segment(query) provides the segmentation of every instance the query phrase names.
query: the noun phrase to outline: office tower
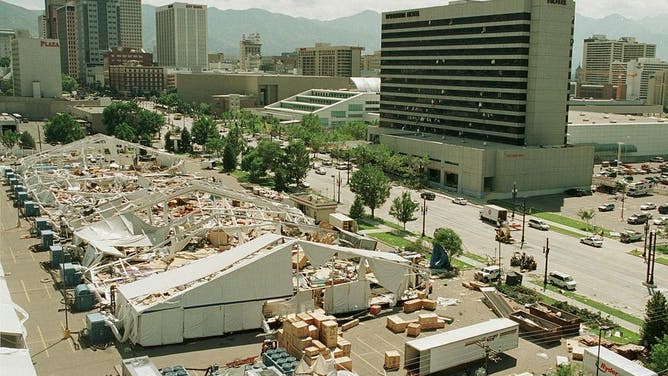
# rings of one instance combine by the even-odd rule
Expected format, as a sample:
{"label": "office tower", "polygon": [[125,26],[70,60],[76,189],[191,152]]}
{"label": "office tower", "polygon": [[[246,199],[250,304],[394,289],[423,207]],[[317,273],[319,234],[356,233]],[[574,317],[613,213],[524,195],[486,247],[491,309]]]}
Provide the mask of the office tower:
{"label": "office tower", "polygon": [[301,74],[309,76],[359,77],[362,65],[361,54],[365,47],[343,46],[332,46],[327,43],[316,43],[314,47],[299,48],[297,51],[299,56],[298,61],[298,66],[301,71]]}
{"label": "office tower", "polygon": [[38,18],[38,37],[44,39],[46,39],[47,35],[47,19],[45,15],[39,15]]}
{"label": "office tower", "polygon": [[663,105],[664,112],[668,112],[668,69],[664,70],[658,71],[651,77],[648,83],[648,87],[647,102],[645,102],[649,105]]}
{"label": "office tower", "polygon": [[157,42],[156,52],[158,64],[165,67],[184,68],[197,71],[207,67],[207,30],[206,5],[179,3],[174,3],[156,8],[156,20]]}
{"label": "office tower", "polygon": [[103,52],[120,45],[120,21],[119,16],[120,0],[75,0],[76,41],[78,68],[79,81],[88,84],[104,84],[103,69]]}
{"label": "office tower", "polygon": [[627,86],[626,99],[637,100],[646,100],[648,95],[649,80],[657,73],[668,69],[668,62],[662,60],[657,58],[637,58],[626,63],[627,70],[626,73],[626,80]]}
{"label": "office tower", "polygon": [[21,29],[0,29],[0,57],[11,57],[12,53],[11,40],[18,38],[30,38],[31,36],[29,30]]}
{"label": "office tower", "polygon": [[56,15],[58,30],[57,32],[60,45],[61,65],[62,72],[76,79],[78,78],[78,69],[76,44],[75,7],[73,2],[71,2],[57,9]]}
{"label": "office tower", "polygon": [[45,97],[49,98],[60,97],[62,90],[62,81],[61,77],[59,43],[58,39],[44,39],[36,38],[18,37],[11,40],[12,67],[14,95],[18,96],[33,97],[38,98]]}
{"label": "office tower", "polygon": [[624,37],[617,40],[610,40],[604,35],[593,35],[592,37],[585,39],[583,49],[583,60],[582,64],[583,72],[583,77],[582,81],[587,84],[607,84],[612,83],[616,85],[618,76],[613,71],[613,63],[617,62],[621,62],[625,63],[638,58],[654,58],[656,54],[656,44],[638,43],[634,37]]}
{"label": "office tower", "polygon": [[240,41],[239,64],[239,70],[243,72],[258,71],[261,64],[261,45],[259,33],[252,33],[250,34],[243,34]]}
{"label": "office tower", "polygon": [[573,34],[574,4],[573,0],[555,1],[533,0],[458,1],[445,6],[384,13],[382,17],[381,51],[381,127],[405,129],[515,145],[557,145],[565,143],[567,111],[567,96],[571,58],[571,39]]}
{"label": "office tower", "polygon": [[142,49],[142,23],[141,0],[120,0],[120,46],[136,49]]}
{"label": "office tower", "polygon": [[46,27],[45,29],[47,38],[54,39],[58,39],[58,31],[56,15],[57,9],[66,4],[68,0],[45,0],[45,21]]}

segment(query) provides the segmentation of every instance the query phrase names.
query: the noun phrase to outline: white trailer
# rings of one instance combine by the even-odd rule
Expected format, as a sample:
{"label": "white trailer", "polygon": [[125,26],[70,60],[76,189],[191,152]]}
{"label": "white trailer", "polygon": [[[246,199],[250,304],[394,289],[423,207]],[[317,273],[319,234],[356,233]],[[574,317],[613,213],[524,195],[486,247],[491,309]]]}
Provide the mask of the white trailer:
{"label": "white trailer", "polygon": [[488,221],[495,223],[499,227],[503,222],[507,221],[507,209],[501,207],[496,205],[484,205],[480,210],[480,219]]}
{"label": "white trailer", "polygon": [[599,346],[594,346],[585,348],[583,358],[583,368],[585,376],[593,375],[606,376],[604,375],[615,376],[658,376],[657,373],[642,366],[604,347],[600,347],[600,352],[599,373],[596,372],[596,364]]}
{"label": "white trailer", "polygon": [[485,347],[494,352],[501,352],[518,347],[519,333],[519,324],[513,321],[505,318],[499,318],[462,328],[407,342],[405,346],[405,366],[410,372],[422,376],[449,369],[472,362],[484,359],[486,355]]}
{"label": "white trailer", "polygon": [[329,223],[333,226],[341,230],[349,231],[354,233],[357,232],[357,224],[355,220],[341,213],[330,213],[328,219]]}

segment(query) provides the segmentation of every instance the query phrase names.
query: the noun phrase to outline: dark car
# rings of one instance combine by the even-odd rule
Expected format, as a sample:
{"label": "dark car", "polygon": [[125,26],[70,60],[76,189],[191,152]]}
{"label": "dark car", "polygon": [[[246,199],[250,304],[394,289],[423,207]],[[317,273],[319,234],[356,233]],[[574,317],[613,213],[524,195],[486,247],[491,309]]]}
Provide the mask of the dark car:
{"label": "dark car", "polygon": [[637,213],[639,214],[634,214],[629,217],[627,221],[628,224],[645,224],[648,220],[652,218],[652,215],[648,213]]}
{"label": "dark car", "polygon": [[588,195],[592,195],[590,189],[589,191],[585,189],[579,188],[573,188],[566,190],[565,193],[570,196],[580,197]]}
{"label": "dark car", "polygon": [[658,206],[658,212],[661,214],[668,214],[668,203],[665,203]]}

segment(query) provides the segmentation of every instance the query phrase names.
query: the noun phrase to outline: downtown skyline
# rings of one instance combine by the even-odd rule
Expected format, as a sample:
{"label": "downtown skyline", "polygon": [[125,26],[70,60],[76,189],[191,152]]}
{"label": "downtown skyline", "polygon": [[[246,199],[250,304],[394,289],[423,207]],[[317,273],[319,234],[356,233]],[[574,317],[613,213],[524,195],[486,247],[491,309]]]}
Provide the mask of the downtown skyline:
{"label": "downtown skyline", "polygon": [[[223,10],[228,9],[241,9],[258,8],[272,12],[313,19],[326,20],[353,15],[365,10],[372,10],[380,12],[402,9],[415,8],[445,5],[449,1],[437,0],[395,0],[391,1],[373,0],[344,0],[336,2],[291,0],[281,0],[277,1],[263,0],[256,1],[252,7],[248,7],[248,2],[240,0],[202,0],[198,1],[183,1],[181,2],[203,4]],[[635,20],[668,13],[668,2],[661,0],[648,0],[640,2],[629,0],[581,0],[576,3],[576,12],[585,16],[595,18],[602,18],[615,13]],[[4,0],[4,1],[30,9],[43,9],[44,5],[43,0]],[[173,0],[143,0],[142,3],[154,6],[159,6],[173,3]]]}

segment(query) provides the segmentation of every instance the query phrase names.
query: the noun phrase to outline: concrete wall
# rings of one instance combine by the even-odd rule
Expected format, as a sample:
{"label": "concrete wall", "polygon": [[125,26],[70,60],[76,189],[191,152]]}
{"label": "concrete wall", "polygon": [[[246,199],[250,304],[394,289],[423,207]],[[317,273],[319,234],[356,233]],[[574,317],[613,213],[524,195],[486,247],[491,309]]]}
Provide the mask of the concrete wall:
{"label": "concrete wall", "polygon": [[568,127],[569,140],[572,145],[597,143],[602,144],[616,144],[619,142],[626,144],[637,146],[637,152],[629,153],[624,153],[621,157],[622,161],[628,160],[632,161],[636,159],[640,160],[659,155],[664,156],[668,155],[668,118],[663,122],[642,123],[634,124],[623,124],[619,123],[611,124],[584,124],[572,125]]}
{"label": "concrete wall", "polygon": [[267,105],[307,90],[315,88],[324,89],[341,89],[350,87],[349,78],[337,77],[302,76],[280,75],[254,75],[234,74],[200,73],[187,74],[179,72],[176,76],[176,86],[179,97],[188,102],[197,102],[210,103],[212,95],[229,94],[255,95],[257,99],[256,106],[262,106]]}
{"label": "concrete wall", "polygon": [[30,120],[40,120],[51,117],[60,112],[70,112],[69,108],[73,106],[95,106],[99,105],[99,100],[69,100],[45,98],[15,97],[6,97],[0,97],[0,112],[13,113],[18,113]]}

